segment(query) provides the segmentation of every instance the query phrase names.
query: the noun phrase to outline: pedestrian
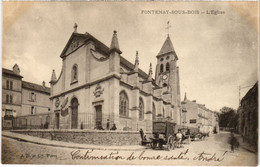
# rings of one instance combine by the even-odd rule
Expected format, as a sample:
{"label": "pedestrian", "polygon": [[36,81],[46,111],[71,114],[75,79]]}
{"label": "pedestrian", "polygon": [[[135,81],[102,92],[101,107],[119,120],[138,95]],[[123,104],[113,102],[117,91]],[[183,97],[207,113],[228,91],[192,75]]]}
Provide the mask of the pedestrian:
{"label": "pedestrian", "polygon": [[110,129],[112,130],[116,130],[117,128],[116,129],[116,124],[113,124],[112,128]]}
{"label": "pedestrian", "polygon": [[144,133],[142,129],[142,127],[139,132],[140,132],[141,138],[143,141],[144,139]]}
{"label": "pedestrian", "polygon": [[179,129],[177,134],[176,135],[178,146],[176,147],[180,148],[181,147],[182,135],[181,130]]}
{"label": "pedestrian", "polygon": [[107,119],[107,130],[111,129],[110,128],[110,121],[111,120]]}
{"label": "pedestrian", "polygon": [[231,152],[234,152],[234,146],[237,146],[238,148],[238,142],[236,138],[232,132],[229,140],[229,143],[231,147]]}

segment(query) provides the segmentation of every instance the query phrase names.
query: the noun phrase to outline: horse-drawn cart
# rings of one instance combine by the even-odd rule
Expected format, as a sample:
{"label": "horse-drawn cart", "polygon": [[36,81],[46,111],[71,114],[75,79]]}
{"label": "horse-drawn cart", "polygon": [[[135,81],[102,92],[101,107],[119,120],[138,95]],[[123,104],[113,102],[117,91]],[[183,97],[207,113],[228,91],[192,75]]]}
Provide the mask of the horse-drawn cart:
{"label": "horse-drawn cart", "polygon": [[150,138],[151,142],[151,146],[153,149],[158,148],[162,149],[164,144],[165,145],[166,145],[168,149],[174,149],[176,139],[174,131],[175,127],[176,124],[172,122],[168,121],[158,120],[153,122],[153,135],[155,136]]}

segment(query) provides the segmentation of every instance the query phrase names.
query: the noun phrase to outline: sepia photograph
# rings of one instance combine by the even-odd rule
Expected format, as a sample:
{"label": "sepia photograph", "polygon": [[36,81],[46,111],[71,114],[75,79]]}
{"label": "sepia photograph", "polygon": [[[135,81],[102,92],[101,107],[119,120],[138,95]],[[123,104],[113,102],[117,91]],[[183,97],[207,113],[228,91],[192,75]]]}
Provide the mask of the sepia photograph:
{"label": "sepia photograph", "polygon": [[2,59],[1,161],[2,165],[16,165],[21,164],[34,165],[115,165],[184,166],[258,166],[258,119],[259,101],[258,97],[259,57],[259,1],[253,1],[100,1],[83,1],[79,2],[65,1],[2,1]]}

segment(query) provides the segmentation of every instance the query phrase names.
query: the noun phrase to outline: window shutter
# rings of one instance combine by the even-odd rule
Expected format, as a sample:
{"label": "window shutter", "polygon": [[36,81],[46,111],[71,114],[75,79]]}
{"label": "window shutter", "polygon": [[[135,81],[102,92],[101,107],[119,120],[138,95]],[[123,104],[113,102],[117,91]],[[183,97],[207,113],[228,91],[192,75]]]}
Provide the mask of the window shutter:
{"label": "window shutter", "polygon": [[6,88],[9,89],[9,80],[6,80]]}
{"label": "window shutter", "polygon": [[6,102],[8,105],[9,101],[9,95],[6,95]]}
{"label": "window shutter", "polygon": [[10,88],[12,91],[13,87],[13,81],[10,81]]}

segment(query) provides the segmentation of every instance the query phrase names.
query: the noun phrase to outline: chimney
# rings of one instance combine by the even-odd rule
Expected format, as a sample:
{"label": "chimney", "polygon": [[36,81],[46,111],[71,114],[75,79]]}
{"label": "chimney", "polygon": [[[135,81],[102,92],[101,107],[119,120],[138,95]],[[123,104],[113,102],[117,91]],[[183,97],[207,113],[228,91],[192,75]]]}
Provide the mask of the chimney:
{"label": "chimney", "polygon": [[13,72],[16,74],[20,75],[20,70],[18,65],[16,63],[13,67]]}

